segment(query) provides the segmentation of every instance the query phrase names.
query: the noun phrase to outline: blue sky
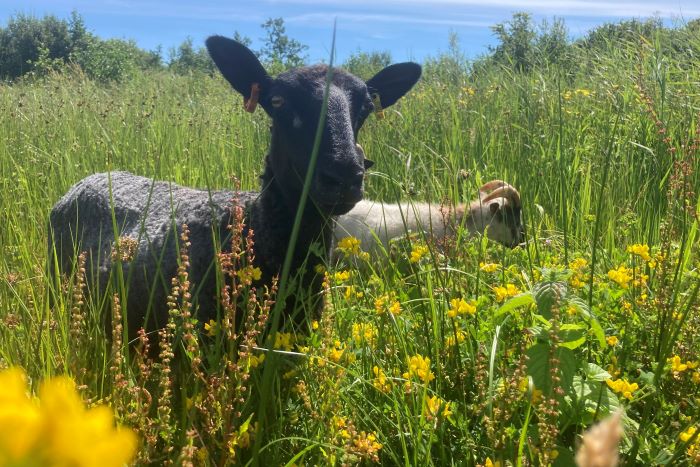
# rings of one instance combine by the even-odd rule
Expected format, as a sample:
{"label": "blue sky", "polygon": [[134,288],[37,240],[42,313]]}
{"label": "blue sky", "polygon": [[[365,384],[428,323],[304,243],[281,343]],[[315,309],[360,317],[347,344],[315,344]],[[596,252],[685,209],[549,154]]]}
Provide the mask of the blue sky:
{"label": "blue sky", "polygon": [[400,1],[364,0],[204,0],[196,1],[174,0],[0,0],[0,25],[5,25],[10,16],[19,12],[40,16],[51,14],[67,19],[73,9],[81,13],[91,31],[104,38],[112,37],[133,39],[143,48],[152,49],[161,44],[166,57],[168,49],[191,37],[196,45],[202,45],[205,38],[212,34],[232,35],[234,30],[253,39],[253,48],[259,47],[262,34],[261,24],[269,17],[284,17],[289,36],[309,45],[308,58],[312,61],[328,59],[334,18],[338,21],[337,50],[340,62],[356,49],[390,51],[394,60],[419,60],[446,50],[449,31],[457,32],[463,50],[472,58],[484,53],[494,40],[489,26],[507,20],[516,11],[529,11],[537,22],[557,16],[564,19],[572,36],[578,37],[597,24],[633,17],[642,18],[657,15],[669,23],[686,21],[700,17],[700,0],[628,0],[615,2],[602,0],[491,0],[404,0]]}

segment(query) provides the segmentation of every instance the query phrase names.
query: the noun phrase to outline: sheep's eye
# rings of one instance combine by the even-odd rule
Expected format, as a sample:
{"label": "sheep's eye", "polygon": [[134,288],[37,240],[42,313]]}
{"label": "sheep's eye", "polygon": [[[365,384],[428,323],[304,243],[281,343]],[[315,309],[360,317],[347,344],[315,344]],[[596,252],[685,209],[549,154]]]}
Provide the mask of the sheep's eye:
{"label": "sheep's eye", "polygon": [[280,108],[284,103],[284,99],[282,96],[276,95],[271,98],[271,105],[275,108]]}

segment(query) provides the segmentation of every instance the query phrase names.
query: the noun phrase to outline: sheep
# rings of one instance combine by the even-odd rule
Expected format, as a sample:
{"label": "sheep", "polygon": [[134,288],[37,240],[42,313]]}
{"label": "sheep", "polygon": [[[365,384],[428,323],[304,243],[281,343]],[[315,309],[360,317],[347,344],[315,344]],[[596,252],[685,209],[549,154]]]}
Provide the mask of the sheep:
{"label": "sheep", "polygon": [[461,204],[455,207],[443,206],[430,203],[409,203],[393,204],[367,200],[360,201],[348,213],[337,217],[333,234],[336,243],[346,237],[354,237],[360,240],[360,246],[364,251],[376,253],[382,247],[386,249],[391,239],[409,232],[425,231],[430,238],[440,239],[446,236],[454,236],[456,229],[463,225],[471,234],[487,232],[489,238],[510,247],[518,246],[522,240],[524,233],[521,217],[521,204],[519,192],[510,185],[500,180],[492,180],[479,188],[479,199],[467,204]]}
{"label": "sheep", "polygon": [[[236,41],[220,36],[211,36],[205,41],[208,52],[223,76],[244,99],[244,108],[250,112],[260,105],[271,119],[271,140],[260,181],[261,191],[214,191],[190,188],[118,171],[91,175],[78,182],[55,204],[50,214],[49,256],[59,273],[71,272],[78,252],[87,252],[86,276],[90,293],[105,294],[114,267],[109,253],[116,238],[129,237],[137,242],[133,259],[122,266],[127,290],[126,315],[130,337],[141,327],[154,331],[168,323],[167,297],[178,266],[177,238],[186,223],[190,231],[189,276],[194,310],[200,323],[215,319],[221,310],[217,297],[216,264],[217,248],[230,249],[226,242],[234,197],[244,210],[244,233],[254,231],[255,266],[261,269],[261,277],[254,285],[268,285],[279,272],[284,260],[311,156],[326,91],[327,96],[327,117],[323,123],[319,151],[307,201],[303,207],[302,228],[294,248],[292,270],[299,290],[308,291],[309,301],[297,304],[293,295],[285,302],[284,318],[290,317],[302,305],[318,309],[322,280],[314,267],[324,262],[331,246],[332,228],[331,218],[348,212],[363,196],[363,180],[366,168],[371,165],[357,143],[358,132],[376,105],[387,108],[409,91],[421,76],[421,66],[411,62],[390,65],[366,81],[340,69],[334,69],[327,92],[327,65],[306,66],[281,73],[276,78],[270,77],[252,51]],[[304,319],[305,309],[292,320]]]}

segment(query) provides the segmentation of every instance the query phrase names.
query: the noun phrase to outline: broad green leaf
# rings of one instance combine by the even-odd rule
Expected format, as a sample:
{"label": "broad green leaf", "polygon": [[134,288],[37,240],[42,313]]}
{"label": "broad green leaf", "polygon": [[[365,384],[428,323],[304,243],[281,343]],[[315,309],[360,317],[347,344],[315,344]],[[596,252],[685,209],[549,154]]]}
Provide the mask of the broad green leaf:
{"label": "broad green leaf", "polygon": [[506,313],[510,312],[518,308],[529,305],[535,302],[534,298],[530,292],[525,292],[514,297],[504,303],[500,308],[498,308],[494,314],[494,317],[499,317]]}

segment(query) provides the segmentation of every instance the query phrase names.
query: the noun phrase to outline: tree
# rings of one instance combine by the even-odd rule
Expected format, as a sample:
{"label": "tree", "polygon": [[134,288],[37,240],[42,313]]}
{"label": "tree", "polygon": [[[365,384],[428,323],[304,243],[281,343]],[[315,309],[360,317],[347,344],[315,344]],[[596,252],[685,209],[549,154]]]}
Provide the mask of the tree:
{"label": "tree", "polygon": [[170,53],[169,68],[173,71],[180,74],[184,74],[195,71],[203,72],[212,74],[215,70],[215,66],[206,49],[201,47],[195,49],[192,39],[189,37],[176,49],[171,49]]}
{"label": "tree", "polygon": [[305,61],[305,51],[308,50],[308,46],[303,44],[298,41],[287,36],[283,18],[270,18],[260,26],[265,30],[266,36],[262,39],[264,45],[260,52],[260,56],[274,72],[276,68],[287,69],[303,65]]}
{"label": "tree", "polygon": [[0,28],[0,78],[14,79],[35,69],[37,63],[51,61],[67,61],[71,50],[71,40],[67,22],[60,20],[54,16],[45,16],[42,20],[31,16],[20,14],[15,17],[11,17],[6,28]]}
{"label": "tree", "polygon": [[390,52],[386,51],[380,52],[365,52],[359,50],[358,51],[350,55],[343,65],[346,70],[355,75],[363,78],[368,79],[382,69],[389,65],[392,61]]}
{"label": "tree", "polygon": [[498,63],[511,65],[516,71],[525,72],[530,70],[533,64],[534,52],[534,42],[536,35],[532,23],[531,16],[527,13],[519,12],[513,14],[512,20],[500,23],[491,28],[494,33],[497,37],[500,43],[495,48],[491,48],[493,59]]}

